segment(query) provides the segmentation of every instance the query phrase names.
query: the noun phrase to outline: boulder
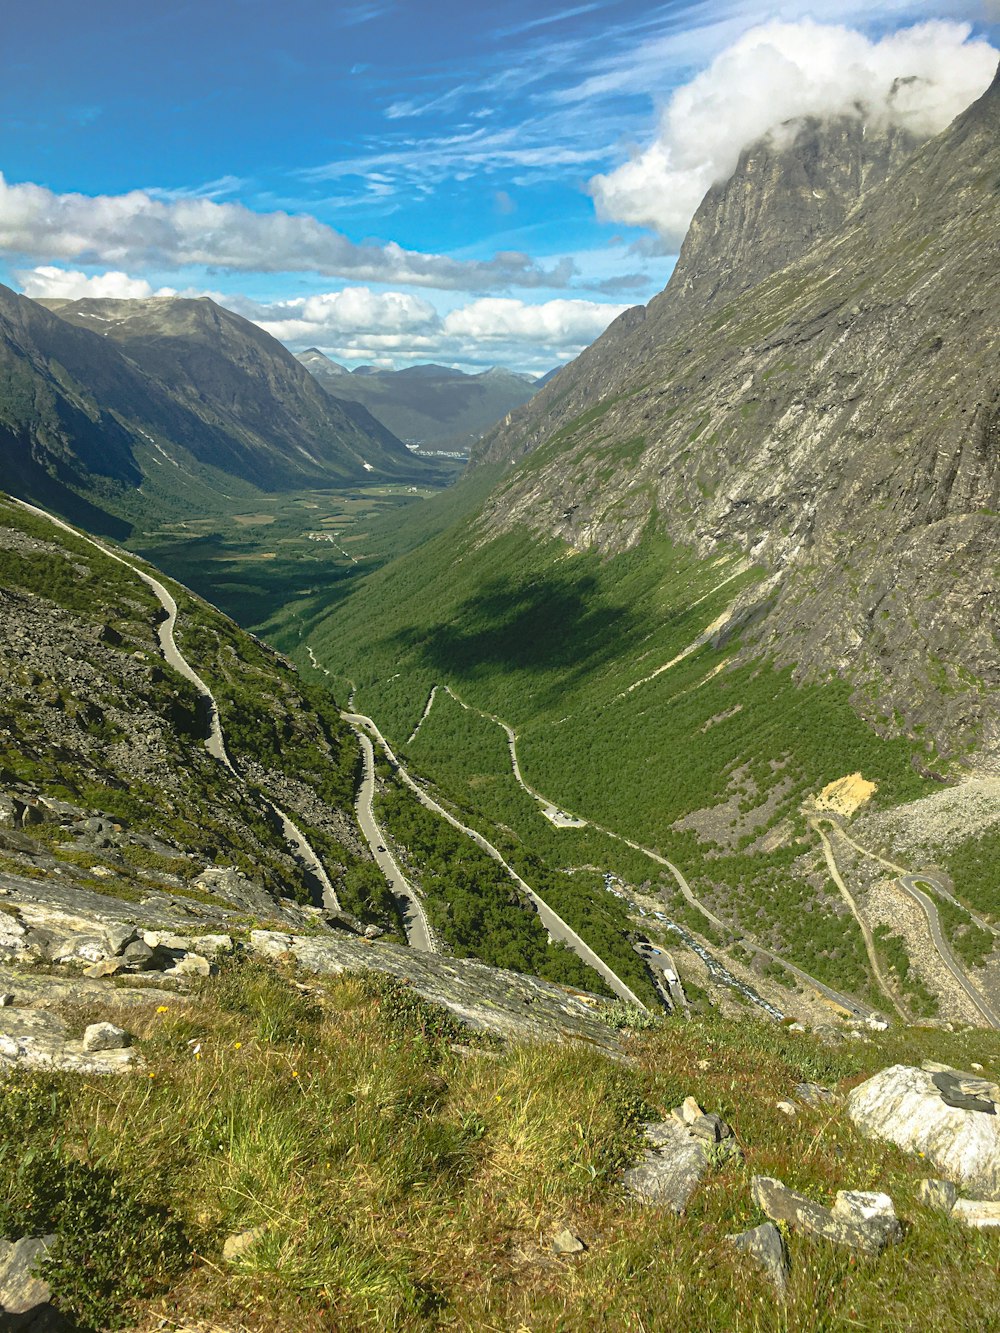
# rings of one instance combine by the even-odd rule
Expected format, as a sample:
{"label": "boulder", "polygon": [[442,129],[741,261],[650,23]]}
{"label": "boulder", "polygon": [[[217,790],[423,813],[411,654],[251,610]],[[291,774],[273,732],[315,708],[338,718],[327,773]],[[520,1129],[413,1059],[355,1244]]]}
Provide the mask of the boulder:
{"label": "boulder", "polygon": [[689,1129],[694,1136],[705,1140],[710,1143],[718,1143],[732,1136],[732,1131],[728,1124],[715,1113],[701,1114],[690,1122]]}
{"label": "boulder", "polygon": [[666,1121],[648,1124],[645,1129],[648,1147],[641,1162],[624,1173],[623,1184],[628,1194],[638,1202],[667,1208],[677,1213],[682,1211],[708,1168],[713,1155],[738,1156],[739,1150],[734,1139],[730,1138],[718,1145],[694,1136],[689,1128],[672,1118]]}
{"label": "boulder", "polygon": [[801,1103],[817,1109],[826,1109],[838,1105],[841,1100],[838,1094],[831,1090],[815,1083],[803,1082],[796,1085],[795,1095]]}
{"label": "boulder", "polygon": [[84,1033],[82,1045],[85,1052],[90,1053],[104,1051],[125,1049],[131,1045],[132,1038],[125,1030],[113,1024],[105,1022],[88,1025]]}
{"label": "boulder", "polygon": [[788,1254],[781,1234],[777,1226],[769,1222],[744,1232],[726,1236],[727,1241],[758,1264],[770,1278],[781,1297],[785,1295],[790,1268]]}
{"label": "boulder", "polygon": [[752,1196],[755,1202],[772,1221],[785,1224],[794,1230],[817,1236],[866,1254],[877,1255],[889,1244],[897,1243],[902,1237],[902,1230],[888,1196],[849,1191],[839,1191],[834,1209],[827,1208],[790,1189],[778,1179],[756,1176],[751,1181]]}
{"label": "boulder", "polygon": [[920,1182],[918,1188],[918,1196],[920,1201],[924,1206],[948,1213],[953,1210],[957,1196],[956,1186],[952,1182],[936,1179],[925,1179]]}
{"label": "boulder", "polygon": [[4,1316],[22,1316],[17,1324],[11,1317],[10,1327],[28,1326],[27,1315],[48,1304],[51,1294],[48,1284],[34,1273],[55,1239],[54,1235],[38,1238],[23,1238],[13,1242],[0,1239],[0,1328],[9,1326]]}
{"label": "boulder", "polygon": [[945,1178],[989,1200],[1000,1200],[1000,1116],[989,1090],[995,1087],[974,1075],[947,1069],[929,1070],[897,1065],[881,1071],[848,1094],[847,1109],[852,1121],[869,1137],[888,1141],[926,1158]]}
{"label": "boulder", "polygon": [[112,923],[105,927],[104,932],[109,950],[112,955],[120,955],[124,953],[126,947],[138,939],[138,932],[135,926],[121,923]]}

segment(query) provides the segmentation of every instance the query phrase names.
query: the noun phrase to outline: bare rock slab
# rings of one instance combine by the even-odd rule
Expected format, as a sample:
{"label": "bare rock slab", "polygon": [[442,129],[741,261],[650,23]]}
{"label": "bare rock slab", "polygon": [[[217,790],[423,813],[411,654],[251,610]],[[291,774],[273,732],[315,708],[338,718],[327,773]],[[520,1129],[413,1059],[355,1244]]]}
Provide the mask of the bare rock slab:
{"label": "bare rock slab", "polygon": [[712,1162],[722,1155],[738,1155],[739,1150],[734,1139],[726,1139],[723,1144],[711,1143],[692,1134],[691,1128],[673,1118],[646,1126],[646,1135],[649,1145],[641,1162],[624,1173],[622,1181],[627,1193],[638,1202],[667,1208],[676,1213],[681,1213]]}
{"label": "bare rock slab", "polygon": [[69,1037],[66,1025],[58,1015],[48,1011],[9,1007],[0,1011],[0,1069],[11,1068],[53,1069],[76,1073],[101,1073],[122,1072],[134,1067],[136,1056],[135,1050],[119,1046],[85,1050],[84,1043]]}
{"label": "bare rock slab", "polygon": [[771,1280],[780,1296],[784,1296],[790,1271],[790,1265],[786,1247],[779,1229],[771,1221],[744,1232],[727,1236],[726,1240],[736,1249],[750,1258],[760,1266]]}
{"label": "bare rock slab", "polygon": [[991,1085],[959,1071],[927,1070],[897,1064],[880,1072],[848,1094],[847,1110],[854,1123],[871,1138],[887,1140],[911,1152],[922,1154],[944,1177],[988,1200],[1000,1200],[1000,1119],[995,1101],[988,1095]]}
{"label": "bare rock slab", "polygon": [[756,1176],[751,1181],[752,1198],[772,1221],[788,1225],[791,1229],[823,1238],[865,1254],[878,1255],[888,1244],[897,1243],[902,1237],[902,1230],[888,1196],[849,1191],[840,1191],[834,1209],[827,1208],[792,1190],[775,1178]]}

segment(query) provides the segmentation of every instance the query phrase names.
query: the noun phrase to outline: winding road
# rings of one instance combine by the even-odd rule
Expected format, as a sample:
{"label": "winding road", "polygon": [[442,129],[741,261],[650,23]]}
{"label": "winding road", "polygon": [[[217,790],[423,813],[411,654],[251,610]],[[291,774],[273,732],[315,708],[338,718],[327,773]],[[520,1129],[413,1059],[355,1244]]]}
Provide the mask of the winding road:
{"label": "winding road", "polygon": [[821,820],[813,819],[808,822],[819,837],[830,876],[855,919],[861,932],[872,972],[879,986],[905,1023],[912,1023],[912,1017],[898,998],[895,987],[891,986],[879,962],[872,933],[858,906],[853,894],[840,874],[831,842],[820,826]]}
{"label": "winding road", "polygon": [[977,1010],[990,1026],[1000,1029],[1000,1014],[976,989],[954,957],[953,953],[941,930],[939,915],[935,903],[916,884],[927,882],[924,876],[917,874],[907,874],[899,878],[897,882],[901,890],[920,906],[927,921],[932,941],[940,957]]}
{"label": "winding road", "polygon": [[[864,847],[848,835],[838,820],[830,815],[823,815],[822,820],[858,853],[881,864],[896,876],[896,886],[904,895],[919,906],[927,923],[931,943],[942,963],[982,1018],[993,1028],[1000,1028],[1000,1012],[975,986],[956,958],[941,928],[938,910],[932,899],[916,885],[924,884],[966,912],[977,925],[995,935],[997,931],[956,900],[933,872],[911,872]],[[828,866],[837,886],[850,902],[864,934],[867,948],[871,939],[866,923],[862,921],[854,901],[837,868],[832,844],[820,827],[820,818],[815,817],[809,821],[821,839]],[[887,989],[880,974],[876,973],[880,986]]]}
{"label": "winding road", "polygon": [[344,713],[342,718],[354,727],[364,727],[376,741],[403,781],[425,807],[433,811],[471,839],[503,868],[534,908],[551,939],[564,943],[585,963],[596,971],[615,994],[647,1013],[647,1007],[631,989],[595,952],[513,869],[494,845],[475,830],[465,825],[424,791],[403,766],[372,719],[362,714]]}
{"label": "winding road", "polygon": [[[448,685],[439,686],[435,684],[432,688],[420,719],[409,739],[413,740],[429,714],[439,687],[464,709],[493,722],[505,732],[514,778],[524,791],[543,807],[543,813],[558,827],[588,827],[628,846],[669,871],[685,899],[716,928],[737,938],[744,946],[785,969],[802,983],[839,1008],[864,1022],[880,1019],[878,1011],[864,1005],[854,997],[837,991],[758,942],[754,936],[741,932],[717,916],[697,898],[681,870],[673,863],[656,852],[607,827],[568,813],[528,783],[522,774],[516,750],[517,734],[509,724],[495,714],[480,709],[466,702]],[[766,1010],[776,1012],[771,1006],[746,987],[753,1000]],[[731,975],[717,960],[711,959],[720,974]]]}
{"label": "winding road", "polygon": [[374,816],[373,801],[375,782],[375,765],[372,741],[362,727],[352,725],[361,745],[363,760],[363,776],[357,799],[356,808],[360,826],[368,842],[374,858],[396,899],[410,947],[426,952],[439,952],[417,890],[408,881],[393,854],[388,850],[385,837]]}
{"label": "winding road", "polygon": [[[11,497],[13,503],[94,547],[104,555],[127,568],[150,588],[162,606],[166,618],[157,623],[156,632],[162,655],[167,664],[195,687],[207,715],[208,735],[204,743],[208,752],[240,782],[244,780],[232,762],[226,746],[217,701],[206,683],[179,651],[174,636],[178,613],[176,601],[163,583],[99,541],[44,510],[25,501]],[[276,818],[286,842],[292,847],[299,862],[320,887],[324,909],[336,914],[341,910],[338,898],[321,860],[306,837],[287,813],[262,793],[261,798]]]}

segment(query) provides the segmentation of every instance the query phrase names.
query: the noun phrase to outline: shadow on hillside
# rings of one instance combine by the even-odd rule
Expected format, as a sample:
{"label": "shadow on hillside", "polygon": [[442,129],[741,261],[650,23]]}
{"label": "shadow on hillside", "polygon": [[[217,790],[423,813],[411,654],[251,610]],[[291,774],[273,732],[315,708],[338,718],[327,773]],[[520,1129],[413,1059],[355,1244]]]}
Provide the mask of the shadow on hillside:
{"label": "shadow on hillside", "polygon": [[619,656],[640,628],[639,618],[627,607],[602,604],[598,581],[588,574],[571,579],[547,576],[520,582],[497,579],[489,582],[458,607],[451,621],[427,627],[408,627],[395,635],[393,641],[401,649],[417,653],[429,668],[463,678],[484,678],[496,672],[526,672],[540,676],[553,672],[559,679],[552,682],[550,694],[555,698],[577,679]]}

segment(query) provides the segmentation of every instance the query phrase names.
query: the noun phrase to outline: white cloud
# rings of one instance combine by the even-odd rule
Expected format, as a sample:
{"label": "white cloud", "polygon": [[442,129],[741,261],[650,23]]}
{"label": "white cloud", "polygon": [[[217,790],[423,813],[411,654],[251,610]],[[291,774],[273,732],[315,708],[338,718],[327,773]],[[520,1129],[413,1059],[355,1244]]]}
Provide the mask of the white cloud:
{"label": "white cloud", "polygon": [[625,307],[582,300],[557,299],[534,305],[507,298],[482,298],[452,311],[444,317],[443,330],[447,336],[482,343],[508,343],[514,340],[541,344],[553,350],[570,348],[580,350],[595,339]]}
{"label": "white cloud", "polygon": [[471,291],[513,287],[564,287],[573,274],[572,261],[561,260],[546,270],[521,251],[501,252],[489,260],[457,261],[441,255],[406,250],[394,243],[360,245],[313,217],[277,211],[261,215],[238,203],[220,203],[201,197],[158,198],[141,189],[117,196],[60,195],[35,184],[9,184],[0,173],[0,251],[49,263],[58,260],[97,265],[164,269],[202,266],[241,272],[309,272],[366,281]]}
{"label": "white cloud", "polygon": [[533,305],[513,298],[480,298],[441,315],[430,303],[405,292],[375,292],[362,287],[268,304],[232,300],[225,302],[297,351],[315,345],[337,360],[404,364],[430,360],[474,366],[501,363],[517,369],[545,369],[584,350],[625,307],[605,302],[555,299]]}
{"label": "white cloud", "polygon": [[730,176],[744,147],[791,120],[805,116],[859,115],[869,123],[901,126],[924,138],[941,130],[989,85],[996,69],[998,52],[983,39],[971,40],[969,24],[933,21],[902,29],[874,42],[847,27],[819,24],[809,19],[794,23],[771,22],[751,29],[715,58],[707,69],[675,92],[663,112],[656,140],[615,171],[592,178],[590,187],[600,218],[654,228],[669,246],[679,246],[693,214],[709,186]]}
{"label": "white cloud", "polygon": [[439,325],[439,316],[431,304],[411,294],[390,291],[377,293],[363,286],[255,307],[255,313],[244,311],[277,339],[296,345],[317,340],[376,335],[391,336],[418,334]]}
{"label": "white cloud", "polygon": [[175,289],[166,287],[156,290],[144,279],[131,277],[124,272],[112,271],[89,276],[80,271],[59,269],[53,266],[40,266],[31,270],[21,271],[16,274],[25,295],[34,298],[62,298],[74,300],[83,298],[144,299],[155,296],[176,296]]}

